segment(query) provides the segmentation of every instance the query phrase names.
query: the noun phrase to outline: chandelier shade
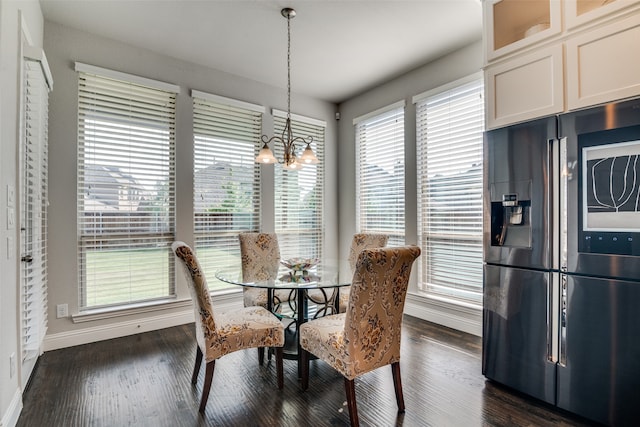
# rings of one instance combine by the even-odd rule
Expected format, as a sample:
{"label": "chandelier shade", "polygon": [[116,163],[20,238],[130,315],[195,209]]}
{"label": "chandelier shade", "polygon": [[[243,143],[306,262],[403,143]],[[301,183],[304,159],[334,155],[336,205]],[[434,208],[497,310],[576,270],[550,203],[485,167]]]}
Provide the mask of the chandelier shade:
{"label": "chandelier shade", "polygon": [[[287,19],[287,113],[285,126],[281,135],[275,135],[270,138],[266,135],[262,135],[261,140],[263,144],[255,160],[256,163],[269,164],[279,163],[269,146],[270,143],[275,142],[281,143],[283,147],[283,158],[282,163],[284,168],[288,170],[300,170],[304,164],[316,164],[319,162],[311,146],[313,139],[311,135],[307,138],[299,136],[294,136],[291,126],[291,77],[291,36],[290,23],[292,18],[296,16],[295,10],[291,8],[283,8],[280,13]],[[306,146],[305,147],[299,158],[295,151],[302,146]]]}

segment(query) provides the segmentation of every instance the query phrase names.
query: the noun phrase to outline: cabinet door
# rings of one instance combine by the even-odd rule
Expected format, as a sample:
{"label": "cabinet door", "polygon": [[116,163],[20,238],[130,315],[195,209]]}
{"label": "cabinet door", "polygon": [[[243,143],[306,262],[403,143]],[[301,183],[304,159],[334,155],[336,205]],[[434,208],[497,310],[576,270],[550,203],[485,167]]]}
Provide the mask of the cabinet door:
{"label": "cabinet door", "polygon": [[571,29],[576,27],[596,20],[630,6],[640,4],[640,0],[565,0],[566,4],[565,9],[565,20],[567,28]]}
{"label": "cabinet door", "polygon": [[578,36],[568,39],[566,43],[567,55],[567,86],[568,106],[570,110],[635,96],[640,95],[640,55],[638,55],[638,40],[640,40],[640,12],[635,15],[608,25],[593,30]]}
{"label": "cabinet door", "polygon": [[486,115],[487,125],[489,129],[561,112],[564,110],[563,69],[562,45],[539,50],[534,53],[487,67],[485,71],[485,90],[487,98],[486,104],[487,108]]}
{"label": "cabinet door", "polygon": [[562,31],[561,14],[561,2],[557,0],[487,0],[483,4],[485,50],[487,62],[504,55],[532,45],[544,39],[558,34]]}

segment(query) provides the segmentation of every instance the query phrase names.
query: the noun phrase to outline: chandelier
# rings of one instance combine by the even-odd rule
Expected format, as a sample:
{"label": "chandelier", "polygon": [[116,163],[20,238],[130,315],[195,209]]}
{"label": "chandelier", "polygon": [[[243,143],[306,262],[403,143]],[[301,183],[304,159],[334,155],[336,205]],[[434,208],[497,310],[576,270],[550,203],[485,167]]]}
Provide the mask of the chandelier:
{"label": "chandelier", "polygon": [[[290,110],[291,98],[291,85],[290,81],[291,69],[291,39],[290,22],[296,15],[295,9],[290,8],[283,8],[280,13],[287,19],[287,112],[285,126],[281,136],[275,135],[270,138],[263,134],[261,138],[263,145],[256,159],[256,163],[271,164],[278,162],[268,145],[273,141],[280,142],[283,146],[284,150],[283,159],[283,168],[290,170],[300,170],[304,164],[316,164],[319,162],[311,147],[313,141],[313,137],[309,135],[308,140],[303,137],[298,136],[294,136],[291,127],[291,114]],[[296,154],[297,144],[307,144],[299,158]]]}

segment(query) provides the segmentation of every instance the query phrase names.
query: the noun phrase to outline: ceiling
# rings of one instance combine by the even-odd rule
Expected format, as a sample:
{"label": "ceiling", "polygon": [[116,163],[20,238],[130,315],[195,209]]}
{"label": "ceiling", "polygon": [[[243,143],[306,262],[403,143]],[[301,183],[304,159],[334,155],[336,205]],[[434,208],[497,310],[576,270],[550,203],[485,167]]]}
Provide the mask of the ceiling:
{"label": "ceiling", "polygon": [[286,64],[287,22],[280,12],[283,7],[293,7],[298,14],[291,22],[291,91],[331,102],[338,103],[480,39],[483,25],[480,0],[341,0],[46,0],[40,0],[45,19],[54,22],[166,55],[282,88],[286,88]]}

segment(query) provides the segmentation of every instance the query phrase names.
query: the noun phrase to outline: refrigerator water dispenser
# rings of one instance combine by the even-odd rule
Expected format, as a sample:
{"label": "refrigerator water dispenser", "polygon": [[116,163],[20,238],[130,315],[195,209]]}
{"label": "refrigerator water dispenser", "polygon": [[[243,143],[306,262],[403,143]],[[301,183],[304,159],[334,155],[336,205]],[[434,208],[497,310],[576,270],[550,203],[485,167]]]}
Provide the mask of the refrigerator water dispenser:
{"label": "refrigerator water dispenser", "polygon": [[[514,183],[496,183],[492,185],[491,198],[491,242],[492,246],[502,246],[526,248],[531,248],[531,202],[528,190],[530,186],[528,182]],[[514,189],[521,190],[517,192],[509,191]]]}

